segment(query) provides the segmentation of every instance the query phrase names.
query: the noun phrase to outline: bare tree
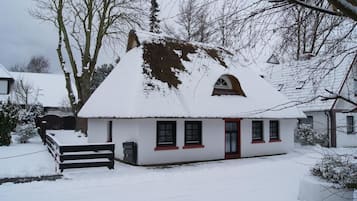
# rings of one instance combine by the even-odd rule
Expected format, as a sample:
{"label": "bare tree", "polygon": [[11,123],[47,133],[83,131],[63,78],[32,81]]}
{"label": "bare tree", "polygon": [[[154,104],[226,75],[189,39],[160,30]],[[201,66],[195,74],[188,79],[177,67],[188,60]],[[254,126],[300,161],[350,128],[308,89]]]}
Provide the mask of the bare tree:
{"label": "bare tree", "polygon": [[353,0],[322,0],[328,2],[331,6],[328,8],[322,7],[314,2],[312,3],[308,1],[296,0],[269,0],[270,2],[277,3],[284,3],[288,2],[289,3],[293,3],[301,6],[307,8],[323,13],[339,16],[345,16],[357,21],[357,1]]}
{"label": "bare tree", "polygon": [[39,89],[36,88],[30,83],[23,78],[19,77],[21,78],[17,79],[14,85],[13,93],[12,97],[16,103],[22,105],[27,106],[33,104],[37,104],[32,101],[34,101],[36,102],[39,95]]}
{"label": "bare tree", "polygon": [[[338,53],[346,49],[353,47],[351,39],[356,29],[357,23],[353,23],[347,21],[346,18],[329,15],[328,14],[302,7],[296,6],[298,7],[291,7],[281,14],[283,17],[282,24],[285,24],[279,30],[282,37],[282,42],[279,51],[294,55],[294,58],[298,60],[303,59],[322,54]],[[328,7],[329,5],[323,0],[315,3],[321,7]]]}
{"label": "bare tree", "polygon": [[26,71],[30,72],[39,73],[47,73],[49,72],[49,68],[50,64],[48,59],[46,57],[42,56],[33,56],[28,64],[26,68]]}
{"label": "bare tree", "polygon": [[[35,0],[37,4],[37,8],[30,13],[39,19],[52,22],[58,33],[58,41],[57,52],[60,66],[65,76],[68,95],[73,112],[76,115],[90,96],[90,82],[102,48],[105,42],[115,38],[117,43],[128,30],[136,26],[140,25],[143,8],[140,0],[133,0],[129,1],[125,0]],[[76,55],[81,55],[78,59]],[[65,63],[68,59],[69,64]],[[77,96],[74,94],[77,90]]]}
{"label": "bare tree", "polygon": [[161,32],[160,27],[160,20],[158,18],[158,14],[160,10],[159,9],[159,3],[158,5],[157,0],[151,0],[150,17],[150,32],[156,33],[160,33]]}

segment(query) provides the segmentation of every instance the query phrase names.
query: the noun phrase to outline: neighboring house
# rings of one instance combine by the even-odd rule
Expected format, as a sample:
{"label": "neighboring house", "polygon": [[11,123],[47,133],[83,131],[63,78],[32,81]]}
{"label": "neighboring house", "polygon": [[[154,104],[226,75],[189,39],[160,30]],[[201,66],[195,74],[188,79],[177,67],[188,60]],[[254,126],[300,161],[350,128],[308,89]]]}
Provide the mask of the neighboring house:
{"label": "neighboring house", "polygon": [[271,82],[277,89],[283,93],[307,115],[307,119],[300,119],[301,123],[309,124],[316,132],[328,134],[329,138],[329,145],[332,147],[344,147],[357,146],[357,112],[352,110],[357,107],[341,99],[322,100],[321,97],[331,97],[327,90],[345,97],[356,103],[357,99],[357,72],[356,55],[349,53],[332,57],[313,57],[308,60],[302,61],[296,61],[289,63],[281,63],[277,62],[268,64],[261,64],[265,66],[265,78]]}
{"label": "neighboring house", "polygon": [[[190,43],[169,38],[155,34],[131,31],[129,35],[127,51],[117,66],[91,96],[79,113],[80,117],[88,118],[88,141],[94,143],[111,142],[115,143],[115,158],[141,165],[162,164],[235,158],[268,155],[287,153],[293,148],[293,133],[298,119],[306,116],[295,107],[279,108],[289,100],[250,69],[238,65],[233,54],[226,50],[198,43]],[[135,142],[137,146],[129,146],[127,142]],[[134,153],[133,160],[127,157]],[[126,147],[123,151],[123,142]]]}
{"label": "neighboring house", "polygon": [[9,95],[10,95],[11,88],[14,82],[14,78],[13,77],[7,70],[4,66],[0,64],[0,100],[1,102],[6,101],[9,99]]}
{"label": "neighboring house", "polygon": [[75,121],[74,116],[70,109],[65,82],[64,74],[37,73],[21,72],[8,72],[4,66],[0,65],[0,90],[4,90],[5,95],[2,95],[2,99],[10,99],[10,101],[16,104],[21,105],[41,104],[44,108],[44,120],[46,120],[48,124],[48,128],[54,129],[65,128],[70,128],[74,129],[75,125]]}

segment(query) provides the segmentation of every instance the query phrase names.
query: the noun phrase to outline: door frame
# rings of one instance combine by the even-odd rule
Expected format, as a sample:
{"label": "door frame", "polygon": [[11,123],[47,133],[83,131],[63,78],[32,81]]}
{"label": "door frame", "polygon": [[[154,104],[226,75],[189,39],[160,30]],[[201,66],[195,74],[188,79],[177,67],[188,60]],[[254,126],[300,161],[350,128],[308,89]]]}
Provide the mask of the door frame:
{"label": "door frame", "polygon": [[[241,156],[241,122],[240,124],[241,120],[240,118],[225,118],[224,121],[224,149],[225,159],[233,159],[240,158]],[[237,123],[237,153],[233,154],[227,154],[226,151],[226,123],[228,122],[233,122]]]}

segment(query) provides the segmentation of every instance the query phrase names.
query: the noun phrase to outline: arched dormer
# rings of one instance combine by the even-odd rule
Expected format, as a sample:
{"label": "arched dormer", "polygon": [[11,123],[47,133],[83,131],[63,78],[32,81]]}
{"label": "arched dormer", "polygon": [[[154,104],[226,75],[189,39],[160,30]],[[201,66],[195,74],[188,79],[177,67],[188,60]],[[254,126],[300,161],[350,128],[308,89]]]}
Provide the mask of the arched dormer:
{"label": "arched dormer", "polygon": [[242,88],[238,79],[231,75],[223,75],[216,81],[212,94],[213,96],[218,95],[238,95],[246,97],[246,96]]}

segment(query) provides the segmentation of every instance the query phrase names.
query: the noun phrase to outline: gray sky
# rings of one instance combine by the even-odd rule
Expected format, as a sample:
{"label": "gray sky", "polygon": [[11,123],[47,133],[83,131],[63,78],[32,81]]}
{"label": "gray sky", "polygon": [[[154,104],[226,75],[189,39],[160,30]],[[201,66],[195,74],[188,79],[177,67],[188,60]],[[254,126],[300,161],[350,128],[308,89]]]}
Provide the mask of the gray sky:
{"label": "gray sky", "polygon": [[[9,68],[15,65],[15,64],[26,65],[32,56],[38,55],[42,55],[46,57],[50,60],[51,68],[51,72],[60,72],[56,51],[57,41],[57,34],[52,24],[40,21],[32,17],[29,13],[29,9],[34,7],[34,2],[31,0],[0,0],[0,63]],[[177,12],[177,0],[159,0],[161,11],[162,9],[161,18],[169,18]],[[98,63],[111,63],[113,56],[113,50],[104,50]]]}

